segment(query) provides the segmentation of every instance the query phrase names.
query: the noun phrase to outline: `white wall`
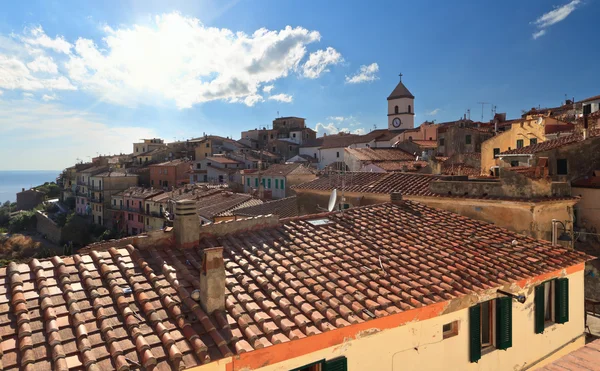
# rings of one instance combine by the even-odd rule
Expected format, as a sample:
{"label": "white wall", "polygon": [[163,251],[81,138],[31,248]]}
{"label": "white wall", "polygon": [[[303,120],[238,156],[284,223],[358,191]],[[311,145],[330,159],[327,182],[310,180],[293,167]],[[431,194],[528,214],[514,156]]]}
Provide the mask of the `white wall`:
{"label": "white wall", "polygon": [[[408,106],[411,105],[411,113],[415,113],[414,99],[408,98],[398,98],[400,99],[389,100],[388,103],[388,121],[388,129],[393,130],[414,128],[414,114],[402,114],[408,112]],[[402,121],[402,125],[398,128],[393,127],[392,121],[395,117],[399,117]],[[395,112],[395,106],[398,106],[398,111],[400,114],[396,115]]]}

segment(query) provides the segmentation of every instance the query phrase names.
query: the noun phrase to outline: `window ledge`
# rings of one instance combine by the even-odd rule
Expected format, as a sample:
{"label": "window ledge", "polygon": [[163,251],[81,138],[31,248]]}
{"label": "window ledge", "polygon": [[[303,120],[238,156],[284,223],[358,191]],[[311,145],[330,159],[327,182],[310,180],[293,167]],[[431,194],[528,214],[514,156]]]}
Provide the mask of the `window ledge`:
{"label": "window ledge", "polygon": [[492,353],[498,349],[494,347],[496,346],[490,346],[481,350],[481,355],[482,357],[488,354]]}

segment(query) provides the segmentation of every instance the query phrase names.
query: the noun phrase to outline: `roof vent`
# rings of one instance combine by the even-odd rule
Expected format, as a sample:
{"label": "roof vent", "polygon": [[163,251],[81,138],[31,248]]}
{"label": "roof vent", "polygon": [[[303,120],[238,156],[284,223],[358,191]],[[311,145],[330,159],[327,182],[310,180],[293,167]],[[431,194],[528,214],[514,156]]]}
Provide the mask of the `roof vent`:
{"label": "roof vent", "polygon": [[314,226],[320,226],[324,225],[333,224],[333,221],[327,218],[319,218],[317,219],[307,220],[307,222]]}

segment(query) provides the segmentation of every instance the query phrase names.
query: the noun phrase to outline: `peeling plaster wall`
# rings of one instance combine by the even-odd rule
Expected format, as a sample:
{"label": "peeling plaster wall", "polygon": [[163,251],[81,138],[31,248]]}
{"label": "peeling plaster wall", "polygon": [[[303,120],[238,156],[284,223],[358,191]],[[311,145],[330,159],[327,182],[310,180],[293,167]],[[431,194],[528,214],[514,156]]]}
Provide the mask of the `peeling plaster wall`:
{"label": "peeling plaster wall", "polygon": [[[389,371],[414,370],[520,370],[537,362],[536,367],[550,362],[584,345],[584,338],[579,336],[584,333],[583,304],[583,270],[569,275],[570,317],[568,323],[549,326],[543,334],[534,334],[534,284],[518,291],[527,295],[527,300],[523,305],[513,300],[513,346],[507,350],[493,350],[484,354],[478,363],[469,363],[469,332],[468,307],[476,300],[483,301],[494,298],[495,294],[487,296],[468,296],[455,300],[452,306],[460,308],[454,312],[422,321],[415,321],[402,326],[385,330],[374,328],[360,332],[353,337],[349,337],[341,344],[337,344],[315,352],[274,364],[253,369],[264,371],[287,371],[323,359],[331,359],[341,356],[347,357],[349,370],[368,370]],[[459,321],[458,335],[443,340],[442,326],[453,321]],[[236,367],[235,357],[233,370],[244,369]],[[551,352],[556,352],[546,358]]]}

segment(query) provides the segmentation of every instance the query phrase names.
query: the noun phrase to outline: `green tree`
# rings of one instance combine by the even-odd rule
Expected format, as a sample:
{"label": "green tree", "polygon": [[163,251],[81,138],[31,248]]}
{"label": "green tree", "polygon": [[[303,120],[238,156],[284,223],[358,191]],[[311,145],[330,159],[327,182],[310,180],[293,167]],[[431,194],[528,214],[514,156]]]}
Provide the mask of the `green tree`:
{"label": "green tree", "polygon": [[15,233],[27,230],[31,230],[35,229],[37,223],[37,219],[34,212],[23,212],[19,214],[10,220],[9,225],[9,230],[11,233]]}

